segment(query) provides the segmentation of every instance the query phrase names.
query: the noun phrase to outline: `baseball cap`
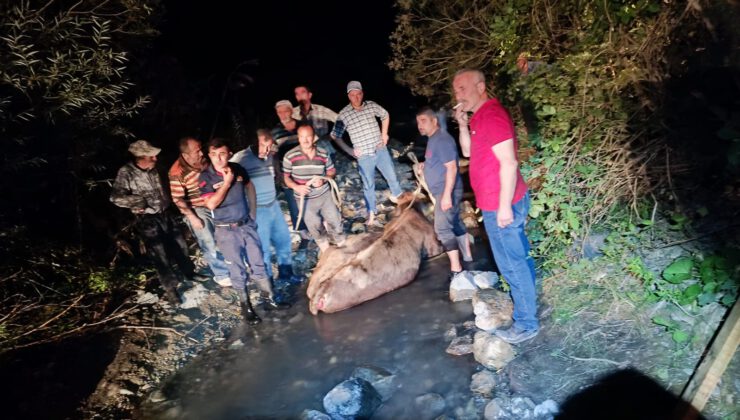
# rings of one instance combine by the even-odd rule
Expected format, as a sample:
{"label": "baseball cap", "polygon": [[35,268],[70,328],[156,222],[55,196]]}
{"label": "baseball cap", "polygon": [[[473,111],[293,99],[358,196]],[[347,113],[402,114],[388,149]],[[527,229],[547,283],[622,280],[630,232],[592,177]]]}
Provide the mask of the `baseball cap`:
{"label": "baseball cap", "polygon": [[291,108],[293,108],[293,107],[292,103],[288,100],[281,100],[277,102],[276,101],[275,108],[276,109],[283,106],[287,106]]}
{"label": "baseball cap", "polygon": [[160,153],[161,149],[153,146],[146,140],[138,140],[129,146],[128,151],[136,157],[140,157],[155,156]]}
{"label": "baseball cap", "polygon": [[353,90],[363,90],[361,83],[358,81],[350,81],[347,86],[347,93],[348,93]]}

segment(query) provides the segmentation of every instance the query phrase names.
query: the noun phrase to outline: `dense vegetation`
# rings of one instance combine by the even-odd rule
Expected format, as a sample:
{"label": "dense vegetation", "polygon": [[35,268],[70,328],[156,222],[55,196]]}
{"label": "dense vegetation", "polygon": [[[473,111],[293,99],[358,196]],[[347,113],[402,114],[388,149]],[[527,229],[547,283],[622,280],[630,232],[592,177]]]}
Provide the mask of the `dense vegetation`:
{"label": "dense vegetation", "polygon": [[[536,193],[531,206],[531,234],[546,268],[563,265],[569,246],[587,236],[596,223],[627,219],[637,226],[654,222],[657,201],[671,195],[671,171],[685,168],[691,158],[670,143],[676,137],[675,117],[669,102],[677,99],[670,83],[702,68],[721,67],[738,69],[738,53],[729,46],[737,44],[738,35],[731,22],[738,15],[729,2],[668,2],[657,0],[588,0],[576,1],[510,0],[502,1],[458,0],[442,2],[426,1],[398,1],[398,27],[391,37],[394,54],[388,65],[396,71],[397,79],[417,94],[436,98],[450,91],[451,75],[461,67],[479,68],[488,76],[494,95],[506,102],[521,130],[526,177]],[[727,160],[719,163],[730,173],[738,174],[738,118],[729,122],[732,109],[721,109],[727,124],[717,123],[704,133],[716,139],[715,151],[728,151]],[[676,202],[662,208],[673,212]]]}

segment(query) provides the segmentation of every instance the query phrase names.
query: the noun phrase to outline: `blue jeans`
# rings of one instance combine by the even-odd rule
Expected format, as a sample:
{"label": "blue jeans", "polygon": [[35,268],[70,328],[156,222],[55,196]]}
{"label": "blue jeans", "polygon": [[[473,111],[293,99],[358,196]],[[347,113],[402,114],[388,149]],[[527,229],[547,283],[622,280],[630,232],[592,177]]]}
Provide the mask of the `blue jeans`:
{"label": "blue jeans", "polygon": [[257,206],[256,213],[257,231],[262,245],[262,249],[265,268],[268,278],[273,278],[272,265],[272,247],[274,246],[277,257],[277,261],[278,265],[292,265],[291,250],[291,239],[289,230],[280,207],[279,203],[276,199],[271,205],[264,207]]}
{"label": "blue jeans", "polygon": [[398,196],[402,191],[400,185],[396,177],[393,162],[386,146],[376,150],[375,154],[363,155],[358,158],[358,165],[363,185],[363,192],[365,199],[368,212],[376,213],[375,184],[375,167],[379,170],[388,183],[392,196]]}
{"label": "blue jeans", "polygon": [[208,265],[214,275],[214,280],[220,280],[229,278],[229,271],[224,261],[224,257],[217,248],[214,234],[215,228],[210,212],[204,207],[195,207],[194,209],[197,216],[203,221],[204,227],[201,229],[195,229],[191,224],[187,217],[183,217],[185,222],[194,236],[198,245],[201,250]]}
{"label": "blue jeans", "polygon": [[512,206],[514,221],[505,228],[499,228],[497,224],[497,211],[482,211],[484,224],[496,263],[501,274],[509,284],[514,305],[513,317],[514,321],[514,327],[524,330],[539,329],[539,324],[536,312],[536,282],[534,260],[529,256],[530,246],[524,229],[529,208],[529,193]]}

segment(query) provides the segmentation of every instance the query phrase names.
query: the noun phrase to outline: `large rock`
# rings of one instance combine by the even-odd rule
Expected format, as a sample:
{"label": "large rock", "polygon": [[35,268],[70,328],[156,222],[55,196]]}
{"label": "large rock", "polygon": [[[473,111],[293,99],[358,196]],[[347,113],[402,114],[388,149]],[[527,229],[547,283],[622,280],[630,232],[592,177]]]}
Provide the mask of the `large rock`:
{"label": "large rock", "polygon": [[533,411],[534,416],[539,417],[551,417],[554,415],[559,413],[559,409],[558,405],[554,400],[549,399],[544,401],[535,407]]}
{"label": "large rock", "polygon": [[342,382],[327,393],[323,400],[323,405],[326,412],[332,419],[339,420],[359,418],[369,418],[381,404],[381,396],[369,382],[363,379],[355,378]]}
{"label": "large rock", "polygon": [[511,414],[514,418],[521,419],[530,419],[534,417],[535,404],[532,401],[532,400],[526,397],[516,397],[511,399],[511,405],[509,409]]}
{"label": "large rock", "polygon": [[496,370],[503,368],[515,357],[515,353],[513,347],[508,343],[495,336],[484,331],[479,331],[474,335],[473,351],[475,360],[489,369]]}
{"label": "large rock", "polygon": [[489,289],[494,287],[498,284],[499,280],[498,274],[496,272],[486,271],[473,271],[473,281],[479,289]]}
{"label": "large rock", "polygon": [[370,383],[380,395],[383,401],[387,401],[392,396],[395,391],[394,381],[396,377],[390,372],[382,368],[374,366],[367,365],[365,366],[361,366],[355,369],[350,377],[362,379]]}
{"label": "large rock", "polygon": [[301,420],[331,420],[331,417],[324,413],[316,410],[312,410],[306,409],[301,414],[299,418]]}
{"label": "large rock", "polygon": [[458,356],[473,353],[473,341],[472,337],[468,336],[461,336],[453,339],[446,351],[449,354]]}
{"label": "large rock", "polygon": [[512,325],[513,303],[508,293],[501,292],[495,289],[483,289],[476,292],[472,299],[473,310],[476,316],[475,321],[475,325],[482,330],[490,332],[500,328],[504,328]]}
{"label": "large rock", "polygon": [[455,302],[472,299],[477,289],[477,287],[473,280],[472,275],[468,272],[463,272],[462,274],[454,277],[450,283],[449,293],[451,301]]}
{"label": "large rock", "polygon": [[492,372],[486,369],[472,375],[472,380],[470,386],[470,390],[475,393],[480,394],[486,397],[491,397],[493,393],[493,390],[496,384],[496,375]]}
{"label": "large rock", "polygon": [[200,283],[196,283],[193,287],[183,293],[182,297],[183,303],[181,304],[181,308],[186,309],[195,308],[199,306],[207,297],[209,293],[207,289]]}
{"label": "large rock", "polygon": [[503,417],[505,412],[501,406],[501,400],[497,398],[490,401],[486,406],[484,410],[484,420],[495,420]]}

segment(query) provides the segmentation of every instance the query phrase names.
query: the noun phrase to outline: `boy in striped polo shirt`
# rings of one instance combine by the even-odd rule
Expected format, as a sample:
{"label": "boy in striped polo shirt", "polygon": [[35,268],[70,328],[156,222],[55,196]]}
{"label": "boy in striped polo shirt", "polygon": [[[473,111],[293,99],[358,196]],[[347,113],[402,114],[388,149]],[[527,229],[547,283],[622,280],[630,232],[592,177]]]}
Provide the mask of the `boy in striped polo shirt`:
{"label": "boy in striped polo shirt", "polygon": [[[333,202],[328,182],[324,179],[314,178],[319,176],[333,178],[336,173],[333,162],[326,150],[314,144],[314,130],[309,124],[298,127],[298,135],[299,145],[287,152],[283,159],[283,175],[286,185],[293,190],[297,200],[303,197],[305,202],[303,216],[309,232],[322,252],[330,246],[329,236],[338,247],[342,246],[345,240],[340,212]],[[326,230],[323,226],[326,221]]]}

